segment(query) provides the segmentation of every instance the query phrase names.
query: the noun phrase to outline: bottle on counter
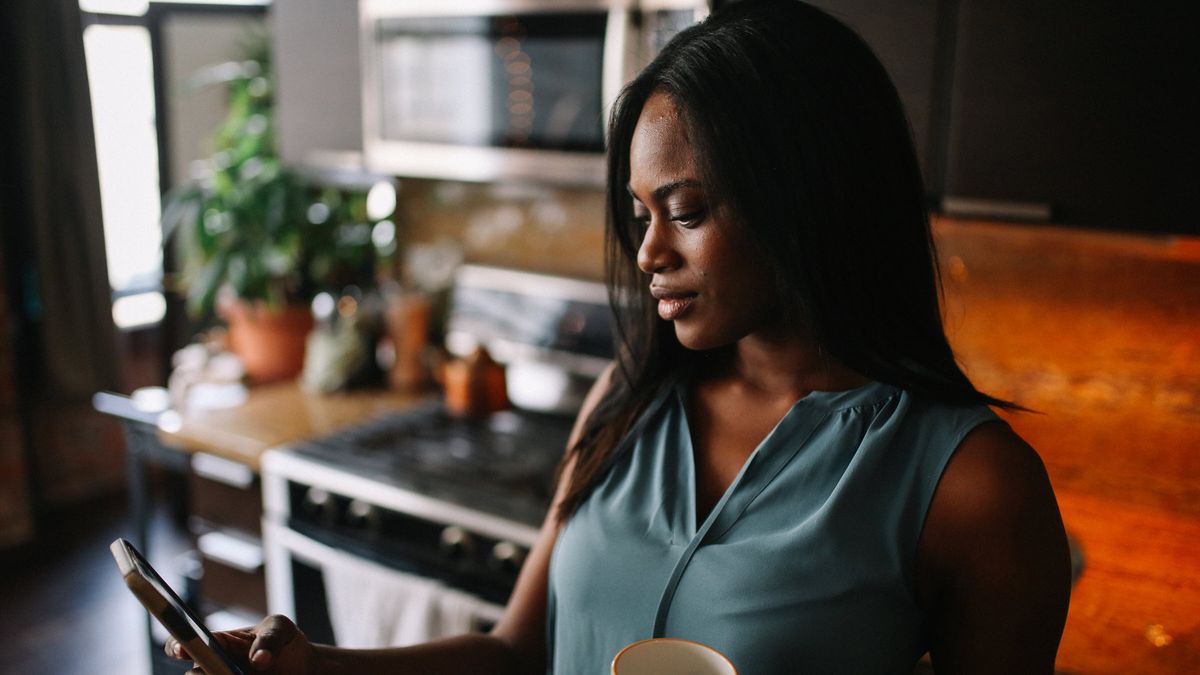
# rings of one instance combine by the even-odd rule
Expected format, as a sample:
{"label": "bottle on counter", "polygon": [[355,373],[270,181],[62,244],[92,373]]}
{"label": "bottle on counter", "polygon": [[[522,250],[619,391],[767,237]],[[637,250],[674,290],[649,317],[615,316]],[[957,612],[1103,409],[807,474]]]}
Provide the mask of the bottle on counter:
{"label": "bottle on counter", "polygon": [[395,389],[413,392],[423,390],[429,383],[430,375],[424,352],[428,346],[431,318],[431,303],[427,296],[414,292],[392,294],[389,298],[385,311],[385,320],[394,355],[394,360],[388,375],[389,384]]}

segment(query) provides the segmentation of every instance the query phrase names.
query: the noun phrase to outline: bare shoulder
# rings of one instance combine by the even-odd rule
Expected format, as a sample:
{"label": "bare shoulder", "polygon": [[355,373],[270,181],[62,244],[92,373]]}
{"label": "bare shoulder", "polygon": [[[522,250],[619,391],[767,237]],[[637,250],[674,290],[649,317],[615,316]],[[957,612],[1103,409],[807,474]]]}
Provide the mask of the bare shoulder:
{"label": "bare shoulder", "polygon": [[938,525],[956,529],[974,529],[1000,526],[1032,508],[1045,508],[1047,499],[1053,502],[1053,495],[1043,462],[1035,450],[1007,425],[1002,423],[983,423],[967,435],[953,454],[939,482],[934,500],[930,508],[930,518],[936,518]]}
{"label": "bare shoulder", "polygon": [[937,672],[1051,672],[1066,613],[1070,584],[1070,566],[1065,534],[1055,498],[1044,464],[1034,449],[1004,423],[984,423],[969,433],[953,454],[936,489],[919,543],[916,580],[920,601],[931,616],[931,650]]}
{"label": "bare shoulder", "polygon": [[997,553],[1006,556],[1014,554],[1016,540],[1038,536],[1045,540],[1065,538],[1055,497],[1044,465],[1038,453],[1007,425],[1002,423],[985,423],[975,428],[965,437],[947,464],[930,505],[920,543],[919,556],[929,567],[946,572],[962,567],[967,560],[981,555],[994,560]]}

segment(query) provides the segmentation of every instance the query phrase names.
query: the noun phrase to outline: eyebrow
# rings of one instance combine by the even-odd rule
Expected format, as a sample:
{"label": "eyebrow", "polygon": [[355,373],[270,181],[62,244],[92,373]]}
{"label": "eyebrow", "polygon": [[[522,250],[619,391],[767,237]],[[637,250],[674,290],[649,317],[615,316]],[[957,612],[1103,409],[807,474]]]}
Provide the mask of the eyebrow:
{"label": "eyebrow", "polygon": [[[656,200],[661,200],[665,198],[675,191],[685,188],[701,188],[701,183],[695,180],[689,179],[680,179],[682,180],[673,181],[659,186],[654,189],[651,196]],[[641,201],[634,192],[631,185],[627,184],[626,190],[632,198]]]}

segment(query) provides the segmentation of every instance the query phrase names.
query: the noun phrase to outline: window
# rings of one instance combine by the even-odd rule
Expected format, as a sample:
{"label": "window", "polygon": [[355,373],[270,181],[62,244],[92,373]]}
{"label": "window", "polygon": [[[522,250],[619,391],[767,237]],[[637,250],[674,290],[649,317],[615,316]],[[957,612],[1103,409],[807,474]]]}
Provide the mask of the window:
{"label": "window", "polygon": [[165,314],[165,300],[160,289],[162,276],[162,248],[157,141],[155,124],[154,85],[149,32],[145,27],[133,25],[89,25],[83,32],[90,86],[109,279],[114,294],[113,317],[118,328],[125,329],[159,322]]}
{"label": "window", "polygon": [[[118,329],[127,330],[159,323],[166,314],[166,302],[162,290],[163,268],[159,152],[151,31],[155,25],[150,0],[80,0],[80,8],[85,14],[84,42],[91,96],[109,280],[113,295],[112,317]],[[268,5],[270,0],[188,0],[187,6],[179,5],[179,11],[196,11],[196,5],[235,9]],[[173,3],[155,0],[153,9],[161,14],[171,12]]]}

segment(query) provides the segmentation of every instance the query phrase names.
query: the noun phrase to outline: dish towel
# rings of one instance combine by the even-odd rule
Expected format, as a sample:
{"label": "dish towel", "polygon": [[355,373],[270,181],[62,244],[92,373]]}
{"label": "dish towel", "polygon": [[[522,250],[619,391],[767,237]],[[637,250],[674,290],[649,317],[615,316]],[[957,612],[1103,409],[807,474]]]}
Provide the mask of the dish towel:
{"label": "dish towel", "polygon": [[452,589],[439,582],[405,573],[331,549],[322,566],[331,623],[337,645],[350,648],[377,648],[409,645],[477,630],[482,622],[492,622],[499,618],[500,609],[472,595]]}

